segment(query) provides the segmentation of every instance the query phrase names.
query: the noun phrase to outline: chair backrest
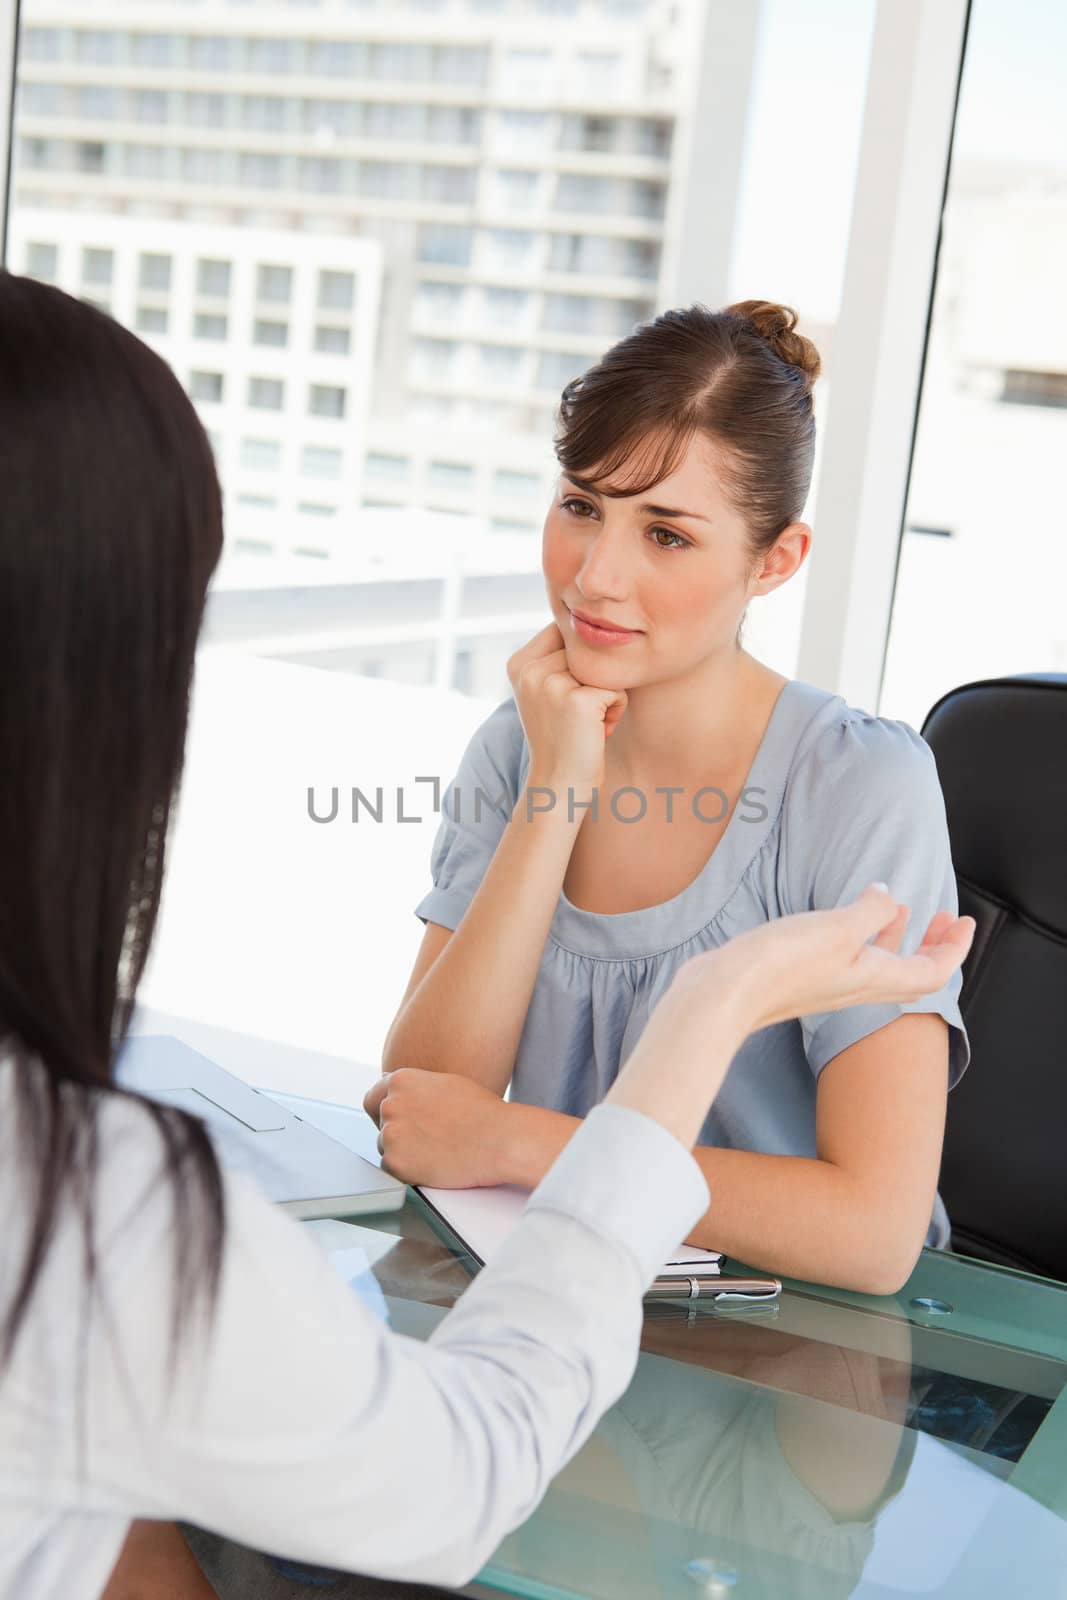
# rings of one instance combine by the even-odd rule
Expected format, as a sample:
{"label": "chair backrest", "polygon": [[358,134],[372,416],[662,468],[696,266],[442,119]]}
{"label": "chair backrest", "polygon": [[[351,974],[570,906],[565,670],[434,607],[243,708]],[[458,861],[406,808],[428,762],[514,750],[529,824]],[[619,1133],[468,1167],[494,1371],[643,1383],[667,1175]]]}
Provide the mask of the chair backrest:
{"label": "chair backrest", "polygon": [[975,942],[964,966],[960,1006],[972,1045],[972,1064],[949,1098],[940,1187],[953,1227],[953,1246],[966,1253],[1067,1281],[1067,674],[1035,674],[966,683],[934,704],[920,730],[934,753],[943,791],[961,911],[976,918]]}

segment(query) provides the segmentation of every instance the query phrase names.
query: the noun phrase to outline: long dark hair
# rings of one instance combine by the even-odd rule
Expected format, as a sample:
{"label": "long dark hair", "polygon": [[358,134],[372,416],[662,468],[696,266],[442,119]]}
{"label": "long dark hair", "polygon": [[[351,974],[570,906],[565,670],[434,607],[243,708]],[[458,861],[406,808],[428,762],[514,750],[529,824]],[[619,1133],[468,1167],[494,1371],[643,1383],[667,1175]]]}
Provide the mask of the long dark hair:
{"label": "long dark hair", "polygon": [[[62,1215],[73,1206],[83,1222],[87,1283],[94,1277],[93,1192],[99,1157],[97,1114],[114,1087],[113,1067],[147,957],[159,906],[168,823],[181,776],[195,650],[207,585],[222,548],[221,496],[209,441],[193,407],[166,363],[115,320],[53,287],[0,271],[0,806],[0,1057],[13,1064],[14,1135],[28,1241],[9,1304],[0,1307],[0,1364],[7,1362]],[[215,1299],[225,1221],[219,1168],[202,1125],[176,1109],[141,1101],[160,1136],[161,1174],[172,1190],[176,1274],[175,1323],[191,1303]]]}

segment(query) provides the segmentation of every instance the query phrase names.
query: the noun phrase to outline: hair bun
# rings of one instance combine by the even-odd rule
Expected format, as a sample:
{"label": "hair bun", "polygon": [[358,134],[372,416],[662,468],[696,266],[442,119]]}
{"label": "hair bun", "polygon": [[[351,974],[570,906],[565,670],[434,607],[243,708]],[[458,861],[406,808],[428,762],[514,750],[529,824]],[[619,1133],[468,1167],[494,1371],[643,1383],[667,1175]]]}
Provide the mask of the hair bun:
{"label": "hair bun", "polygon": [[785,362],[798,368],[806,375],[810,389],[821,371],[821,359],[816,346],[810,339],[796,332],[797,314],[793,308],[776,303],[758,300],[749,300],[731,305],[725,310],[747,320]]}

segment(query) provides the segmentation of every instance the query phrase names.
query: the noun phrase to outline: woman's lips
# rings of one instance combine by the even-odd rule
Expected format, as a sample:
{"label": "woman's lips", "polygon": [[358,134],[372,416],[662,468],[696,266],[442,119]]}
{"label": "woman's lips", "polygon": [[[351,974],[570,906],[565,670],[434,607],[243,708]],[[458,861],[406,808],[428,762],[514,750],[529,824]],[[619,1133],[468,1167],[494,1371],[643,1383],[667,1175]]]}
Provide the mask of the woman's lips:
{"label": "woman's lips", "polygon": [[600,626],[587,621],[568,608],[574,630],[579,637],[590,644],[609,645],[622,644],[633,640],[641,636],[640,630],[623,630]]}

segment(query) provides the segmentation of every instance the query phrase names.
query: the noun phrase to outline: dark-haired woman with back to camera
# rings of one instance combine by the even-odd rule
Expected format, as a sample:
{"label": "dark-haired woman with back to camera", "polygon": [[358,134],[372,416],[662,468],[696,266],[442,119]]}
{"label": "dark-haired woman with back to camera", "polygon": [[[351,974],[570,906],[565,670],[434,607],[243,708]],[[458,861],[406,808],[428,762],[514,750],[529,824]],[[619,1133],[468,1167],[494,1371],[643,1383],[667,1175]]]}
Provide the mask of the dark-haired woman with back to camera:
{"label": "dark-haired woman with back to camera", "polygon": [[[21,1600],[200,1600],[212,1592],[175,1524],[181,1521],[290,1560],[386,1578],[464,1584],[533,1506],[630,1379],[637,1356],[643,1289],[709,1203],[708,1185],[689,1152],[733,1054],[749,1033],[802,1013],[898,1000],[943,988],[974,936],[970,919],[933,918],[921,952],[899,954],[906,910],[875,885],[840,910],[779,920],[684,964],[665,993],[625,1069],[540,1186],[513,1236],[424,1343],[392,1333],[353,1294],[318,1246],[241,1175],[221,1171],[201,1122],[114,1086],[113,1071],[156,925],[169,820],[180,780],[197,634],[222,539],[221,496],[208,441],[194,410],[165,362],[110,318],[54,288],[0,272],[0,772],[0,1537],[0,1596]],[[543,816],[528,834],[542,872],[570,845],[557,817]]]}
{"label": "dark-haired woman with back to camera", "polygon": [[[427,928],[383,1055],[384,1075],[363,1102],[379,1122],[385,1165],[400,1178],[445,1187],[537,1182],[606,1093],[645,1032],[654,1003],[684,963],[788,914],[847,904],[867,882],[882,881],[913,910],[904,948],[913,948],[934,912],[956,915],[957,899],[943,800],[932,753],[913,727],[851,706],[840,696],[769,669],[740,645],[746,606],[794,578],[809,551],[812,530],[800,520],[810,486],[815,438],[812,390],[820,358],[788,307],[749,300],[716,312],[699,305],[668,311],[637,328],[563,391],[556,448],[561,472],[544,524],[542,565],[553,621],[509,659],[510,696],[476,729],[445,799],[431,859],[433,886],[415,909]],[[693,1150],[715,1202],[688,1238],[774,1273],[881,1294],[898,1290],[925,1244],[947,1248],[951,1229],[937,1187],[947,1093],[970,1061],[956,973],[942,990],[914,1001],[809,1013],[757,1031],[737,1053]],[[531,821],[549,806],[558,820],[558,849],[542,856]]]}

